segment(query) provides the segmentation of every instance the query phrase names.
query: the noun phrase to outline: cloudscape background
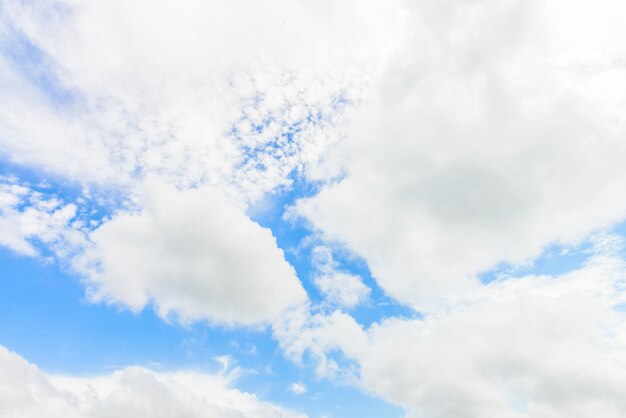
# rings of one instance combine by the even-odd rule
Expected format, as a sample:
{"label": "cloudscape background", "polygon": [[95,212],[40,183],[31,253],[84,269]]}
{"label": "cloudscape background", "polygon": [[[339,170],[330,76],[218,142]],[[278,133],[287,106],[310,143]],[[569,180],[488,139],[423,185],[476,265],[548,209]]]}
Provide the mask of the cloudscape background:
{"label": "cloudscape background", "polygon": [[626,6],[617,0],[382,0],[166,1],[0,0],[0,417],[242,417],[573,418],[626,416],[626,51]]}

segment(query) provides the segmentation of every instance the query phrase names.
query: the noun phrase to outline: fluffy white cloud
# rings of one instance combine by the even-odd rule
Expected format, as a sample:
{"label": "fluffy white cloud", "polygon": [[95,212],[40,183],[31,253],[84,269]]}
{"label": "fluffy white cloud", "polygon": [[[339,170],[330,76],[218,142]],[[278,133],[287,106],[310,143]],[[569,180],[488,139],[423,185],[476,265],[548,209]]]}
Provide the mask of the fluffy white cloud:
{"label": "fluffy white cloud", "polygon": [[370,294],[370,290],[362,281],[360,276],[339,271],[330,248],[322,246],[317,246],[312,250],[313,258],[313,263],[317,271],[313,280],[315,285],[324,297],[327,303],[331,305],[341,306],[347,308],[353,308],[367,299]]}
{"label": "fluffy white cloud", "polygon": [[[85,183],[97,182],[122,192],[139,209],[115,214],[89,235],[84,253],[71,264],[87,278],[92,299],[120,303],[138,311],[151,302],[162,317],[250,325],[271,322],[273,334],[288,358],[298,362],[310,356],[317,364],[316,375],[351,379],[367,391],[405,407],[409,416],[419,418],[552,418],[626,415],[626,333],[623,261],[614,254],[597,254],[581,269],[561,276],[520,277],[482,284],[477,276],[503,263],[522,263],[537,256],[550,243],[572,244],[626,217],[626,50],[626,7],[614,0],[554,0],[294,1],[178,2],[174,5],[145,1],[6,1],[0,7],[0,157]],[[215,398],[197,391],[214,380],[194,374],[166,374],[135,368],[95,379],[50,378],[10,353],[0,352],[0,365],[9,383],[0,383],[0,415],[19,416],[197,415],[271,416],[276,412],[218,383]],[[366,299],[370,290],[354,275],[341,271],[331,258],[316,265],[314,281],[327,302],[318,313],[306,305],[306,294],[270,231],[251,221],[245,214],[261,196],[289,183],[294,172],[328,182],[316,196],[301,200],[292,209],[333,244],[338,242],[366,260],[374,277],[390,296],[425,313],[422,319],[390,318],[365,329],[349,314],[324,309],[352,307]],[[4,182],[0,189],[0,243],[24,254],[36,254],[37,242],[54,243],[68,236],[76,208]],[[344,109],[354,102],[362,105],[353,111],[344,141]],[[156,173],[166,182],[149,182],[140,199],[134,200],[146,178]]]}
{"label": "fluffy white cloud", "polygon": [[626,318],[623,308],[626,301],[626,265],[620,254],[621,239],[610,238],[596,242],[596,253],[579,269],[557,276],[533,276],[502,279],[485,286],[475,299],[451,310],[417,319],[390,318],[363,330],[350,317],[337,312],[328,316],[299,317],[284,334],[276,333],[288,355],[300,355],[308,351],[319,361],[322,371],[328,371],[329,353],[338,349],[357,365],[355,382],[368,392],[406,408],[407,417],[424,418],[480,417],[509,418],[622,417],[626,412]]}
{"label": "fluffy white cloud", "polygon": [[466,2],[436,1],[411,2],[412,33],[389,61],[386,73],[380,78],[378,100],[353,112],[350,133],[334,154],[329,154],[321,173],[346,173],[339,181],[332,182],[317,195],[299,202],[294,209],[330,240],[340,241],[367,261],[373,274],[383,288],[396,299],[422,311],[437,309],[480,289],[477,275],[502,263],[522,263],[539,255],[549,242],[575,243],[596,229],[606,227],[626,217],[626,119],[626,72],[623,65],[626,55],[616,40],[626,38],[626,10],[621,2],[605,0],[599,5],[581,1],[481,1]]}
{"label": "fluffy white cloud", "polygon": [[212,374],[196,372],[156,372],[140,367],[130,367],[107,375],[91,377],[80,377],[47,375],[18,355],[0,346],[0,416],[7,418],[49,417],[54,418],[93,418],[143,416],[170,418],[185,417],[230,418],[274,418],[282,413],[284,417],[305,417],[260,400],[254,395],[232,388],[233,379],[237,377],[236,369],[228,373]]}
{"label": "fluffy white cloud", "polygon": [[203,320],[229,324],[256,324],[271,320],[283,310],[306,301],[306,295],[292,267],[285,259],[270,230],[251,221],[240,208],[215,188],[208,187],[180,191],[155,179],[147,181],[140,213],[119,213],[89,234],[90,243],[83,256],[74,260],[75,267],[89,278],[91,299],[119,302],[136,311],[152,301],[162,317],[173,316],[182,321]]}
{"label": "fluffy white cloud", "polygon": [[528,277],[509,280],[490,286],[484,299],[440,316],[411,321],[391,319],[369,329],[369,343],[360,356],[362,385],[369,390],[408,409],[408,416],[440,418],[457,417],[519,417],[548,418],[601,416],[618,418],[626,414],[626,317],[614,307],[624,302],[624,266],[621,260],[595,260],[579,271],[557,277]]}

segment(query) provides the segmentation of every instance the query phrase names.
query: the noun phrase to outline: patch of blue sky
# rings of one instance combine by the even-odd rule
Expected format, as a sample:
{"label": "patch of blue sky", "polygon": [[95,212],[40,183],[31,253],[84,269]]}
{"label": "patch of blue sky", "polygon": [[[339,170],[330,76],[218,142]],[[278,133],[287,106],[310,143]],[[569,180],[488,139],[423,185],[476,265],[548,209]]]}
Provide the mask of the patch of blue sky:
{"label": "patch of blue sky", "polygon": [[[331,104],[329,112],[307,106],[306,115],[294,121],[289,120],[270,113],[259,122],[253,122],[243,111],[240,117],[230,128],[229,132],[231,137],[240,144],[244,157],[238,166],[243,167],[250,164],[255,164],[259,159],[259,155],[274,155],[277,160],[285,157],[276,151],[281,151],[288,155],[293,154],[299,149],[299,136],[308,126],[317,127],[324,127],[333,122],[333,117],[343,111],[345,107],[351,103],[345,92],[341,91],[331,97]],[[245,140],[252,134],[263,138],[268,128],[273,124],[280,124],[279,134],[273,133],[255,145],[248,144]],[[259,94],[248,100],[248,104],[259,110],[264,99],[262,95]],[[238,127],[241,123],[250,125],[246,133],[241,132]],[[289,108],[279,110],[281,112],[288,112]]]}
{"label": "patch of blue sky", "polygon": [[[284,358],[269,329],[263,330],[228,328],[201,323],[188,326],[162,321],[150,306],[137,313],[133,313],[121,307],[90,303],[86,298],[84,284],[67,266],[37,258],[25,257],[0,248],[0,285],[4,291],[0,293],[0,343],[18,353],[48,372],[81,375],[105,373],[130,365],[140,365],[158,370],[192,369],[210,372],[217,372],[221,368],[215,357],[231,355],[235,364],[248,372],[234,383],[237,388],[258,394],[263,399],[305,412],[311,416],[361,417],[375,411],[377,416],[393,417],[402,415],[399,409],[343,383],[316,379],[312,364],[298,365]],[[264,225],[272,228],[282,248],[294,248],[311,233],[301,225],[291,224],[282,219],[284,207],[294,203],[297,198],[314,194],[318,187],[294,176],[296,187],[284,190],[276,195],[258,217]],[[54,196],[68,204],[85,198],[83,191],[78,185],[57,179],[51,180],[41,173],[4,162],[0,167],[2,175],[14,178],[47,196]],[[305,255],[287,250],[286,255],[302,278],[310,273],[310,247]],[[83,203],[84,216],[99,219],[109,215],[112,208],[106,205],[102,206],[87,199]],[[293,381],[303,381],[307,387],[307,393],[296,396],[287,389]],[[311,294],[316,291],[309,280],[304,285]],[[349,363],[336,354],[336,360],[345,367]]]}
{"label": "patch of blue sky", "polygon": [[[157,317],[150,307],[136,314],[119,307],[88,303],[84,296],[84,288],[79,279],[52,263],[43,263],[37,259],[20,256],[0,248],[0,284],[4,290],[0,294],[0,343],[18,353],[48,372],[80,375],[105,373],[130,365],[140,365],[158,370],[191,369],[216,373],[220,367],[214,358],[227,354],[232,355],[237,365],[250,370],[258,370],[259,381],[255,382],[254,375],[243,376],[242,381],[249,390],[255,389],[255,385],[268,385],[280,393],[291,380],[284,374],[297,366],[288,363],[280,357],[275,343],[267,332],[213,327],[201,322],[187,327],[174,323],[168,323]],[[264,373],[270,363],[274,373]]]}
{"label": "patch of blue sky", "polygon": [[0,175],[6,179],[11,179],[19,184],[27,186],[32,190],[40,193],[45,197],[56,197],[66,204],[75,203],[83,220],[100,220],[109,216],[119,207],[125,204],[126,196],[120,191],[102,186],[93,186],[88,189],[77,182],[60,176],[31,167],[13,163],[5,159],[0,159]]}
{"label": "patch of blue sky", "polygon": [[373,277],[366,263],[363,259],[352,256],[344,257],[340,251],[335,257],[336,261],[349,273],[359,275],[365,285],[369,287],[371,291],[369,299],[351,310],[350,313],[358,323],[367,328],[374,323],[379,323],[385,319],[390,318],[417,319],[423,318],[423,315],[409,306],[399,303],[391,297],[381,288]]}
{"label": "patch of blue sky", "polygon": [[[299,199],[308,197],[317,193],[322,183],[311,182],[299,175],[291,175],[292,183],[290,187],[281,188],[254,207],[249,214],[253,220],[265,227],[271,229],[280,248],[284,249],[286,259],[295,268],[302,283],[310,298],[314,304],[321,303],[324,299],[312,281],[316,273],[315,267],[311,263],[313,247],[325,243],[301,220],[284,220],[285,210],[294,204]],[[387,295],[372,276],[365,260],[345,250],[334,251],[333,256],[340,270],[360,276],[366,286],[371,289],[370,298],[350,311],[351,315],[364,327],[368,327],[373,323],[390,317],[417,318],[421,317],[419,313],[407,306],[398,303]]]}
{"label": "patch of blue sky", "polygon": [[292,173],[290,177],[292,181],[291,186],[280,188],[269,194],[248,211],[249,217],[262,226],[270,229],[276,239],[278,246],[283,249],[287,260],[295,269],[305,289],[314,302],[319,302],[319,294],[311,281],[307,280],[313,273],[311,262],[311,246],[302,244],[311,236],[311,232],[302,222],[286,220],[284,219],[285,209],[294,204],[297,199],[315,194],[318,188],[317,184],[307,181]]}
{"label": "patch of blue sky", "polygon": [[312,418],[326,417],[331,418],[361,418],[365,417],[398,418],[405,415],[402,409],[371,396],[362,393],[350,386],[334,383],[330,383],[326,380],[318,380],[320,381],[304,382],[307,386],[307,393],[297,396],[286,393],[282,398],[276,400],[281,404],[293,409],[305,412]]}
{"label": "patch of blue sky", "polygon": [[70,184],[69,181],[49,175],[42,170],[14,163],[6,158],[0,158],[0,176],[7,178],[12,178],[20,182],[25,182],[33,186],[37,186],[43,188],[49,186],[49,179],[59,184]]}
{"label": "patch of blue sky", "polygon": [[[245,165],[247,162],[257,160],[258,154],[268,150],[274,150],[283,149],[285,145],[289,143],[293,144],[294,136],[302,130],[302,119],[291,123],[281,122],[281,129],[280,134],[271,136],[257,145],[250,145],[243,142],[244,138],[250,134],[244,134],[239,131],[237,127],[233,126],[230,131],[232,137],[238,141],[244,153],[245,158],[240,165]],[[262,136],[270,125],[276,120],[272,117],[266,117],[262,123],[258,124],[250,123],[252,132],[256,135]],[[244,116],[240,121],[248,122]]]}
{"label": "patch of blue sky", "polygon": [[[14,209],[24,211],[36,205],[38,201],[56,202],[60,207],[72,203],[76,209],[75,216],[69,221],[74,227],[84,232],[95,230],[104,221],[110,217],[118,208],[123,206],[126,198],[118,191],[102,188],[87,190],[82,186],[75,182],[23,166],[0,160],[0,175],[3,181],[26,187],[31,191],[22,197]],[[43,243],[34,237],[28,240],[40,256],[49,260],[55,260],[63,265],[67,264],[68,260],[63,257],[59,258],[49,243]],[[0,269],[0,274],[4,273]]]}
{"label": "patch of blue sky", "polygon": [[533,260],[521,265],[514,265],[507,263],[502,263],[493,269],[479,275],[480,282],[487,284],[499,279],[513,277],[519,277],[529,275],[550,275],[554,276],[578,269],[583,266],[584,262],[588,259],[589,255],[585,248],[589,249],[590,244],[586,243],[583,247],[573,249],[556,244],[549,245],[540,256]]}
{"label": "patch of blue sky", "polygon": [[[0,174],[5,180],[28,188],[30,193],[22,197],[14,209],[24,211],[36,204],[35,200],[44,201],[56,201],[61,206],[68,204],[74,204],[77,212],[71,222],[80,222],[82,231],[95,229],[105,219],[110,216],[116,205],[110,205],[112,199],[107,197],[103,203],[103,198],[99,193],[86,197],[84,189],[76,184],[58,179],[54,179],[15,165],[6,163],[0,161]],[[40,243],[35,238],[29,241],[42,256],[55,258],[55,254],[47,244]]]}
{"label": "patch of blue sky", "polygon": [[[315,378],[314,363],[306,360],[301,364],[296,364],[289,360],[285,359],[276,345],[267,332],[255,335],[248,335],[248,340],[255,344],[256,350],[254,354],[246,354],[247,346],[238,339],[238,344],[245,353],[237,356],[240,365],[255,371],[244,376],[237,382],[237,388],[259,394],[262,398],[275,402],[289,408],[307,413],[311,417],[324,417],[359,418],[364,416],[397,417],[402,415],[400,409],[381,400],[363,393],[345,381],[323,378]],[[289,389],[292,382],[302,382],[306,387],[306,392],[299,395],[292,393]],[[336,355],[335,359],[343,366],[348,365]]]}
{"label": "patch of blue sky", "polygon": [[[363,393],[346,382],[329,379],[319,379],[314,376],[314,362],[305,361],[300,365],[284,358],[276,343],[271,337],[269,331],[262,332],[250,330],[229,331],[222,329],[210,329],[208,336],[220,335],[223,341],[228,339],[228,352],[234,356],[240,366],[252,372],[248,373],[238,380],[237,387],[243,390],[255,393],[263,398],[295,410],[306,412],[311,418],[325,416],[329,417],[358,418],[365,416],[396,417],[401,415],[401,410],[383,401]],[[304,382],[307,391],[300,395],[294,394],[288,389],[292,382]],[[335,355],[336,360],[346,367],[346,362]],[[375,411],[375,415],[367,414]]]}
{"label": "patch of blue sky", "polygon": [[[589,238],[577,245],[570,246],[566,246],[554,243],[546,247],[542,253],[536,258],[525,264],[517,266],[504,263],[491,270],[480,275],[480,280],[484,283],[488,283],[503,277],[517,277],[527,275],[548,275],[555,276],[579,269],[581,268],[593,253],[592,249],[594,244],[592,238]],[[626,222],[621,222],[610,229],[606,232],[615,234],[626,239]],[[622,248],[621,255],[626,257],[626,250]]]}
{"label": "patch of blue sky", "polygon": [[[0,46],[3,56],[7,57],[15,67],[16,71],[45,94],[54,105],[65,105],[73,102],[77,94],[62,84],[58,76],[55,72],[50,58],[21,31],[13,29],[8,25],[0,40]],[[3,19],[1,23],[6,23]]]}
{"label": "patch of blue sky", "polygon": [[[263,331],[237,328],[227,328],[200,323],[186,327],[179,324],[163,322],[149,307],[136,314],[119,307],[88,303],[84,296],[84,288],[78,277],[52,263],[46,263],[38,259],[19,256],[4,249],[0,249],[0,320],[0,343],[34,363],[46,372],[79,375],[90,375],[110,372],[129,365],[139,365],[162,371],[188,369],[215,373],[221,368],[214,358],[224,355],[232,356],[235,365],[248,371],[234,383],[240,389],[256,393],[263,399],[274,402],[308,413],[311,417],[322,416],[354,417],[365,416],[367,411],[377,411],[376,416],[394,417],[401,415],[398,409],[344,384],[314,378],[310,367],[295,364],[284,358],[268,330]],[[303,381],[308,389],[305,394],[296,396],[287,389],[293,381]]]}
{"label": "patch of blue sky", "polygon": [[[347,384],[326,379],[316,379],[312,364],[298,365],[284,358],[270,331],[227,328],[200,323],[185,327],[179,324],[163,322],[150,306],[138,313],[132,313],[120,307],[89,303],[85,298],[85,289],[80,279],[64,266],[37,258],[24,257],[0,248],[0,285],[4,289],[0,296],[0,343],[15,351],[48,372],[78,374],[104,373],[130,365],[141,365],[155,369],[170,370],[185,368],[215,372],[220,367],[214,358],[227,354],[233,357],[236,364],[249,371],[236,382],[236,387],[259,394],[261,398],[308,413],[312,417],[354,417],[371,416],[394,417],[403,415],[400,409],[370,396]],[[284,210],[299,198],[310,196],[317,192],[319,184],[308,182],[294,170],[291,176],[292,186],[280,188],[251,210],[252,217],[262,225],[271,228],[288,260],[295,268],[313,302],[320,302],[321,298],[312,282],[311,247],[300,243],[312,234],[301,222],[289,223],[283,218]],[[87,221],[104,219],[123,204],[124,196],[102,189],[87,192],[79,185],[43,172],[0,160],[0,174],[11,177],[46,196],[55,197],[66,203],[76,203],[79,208],[79,218]],[[340,267],[360,276],[372,290],[372,300],[351,312],[365,327],[387,316],[409,316],[415,313],[391,301],[374,282],[363,260],[337,254]],[[329,118],[321,112],[310,113],[303,119],[283,126],[280,135],[258,148],[249,148],[247,157],[252,162],[262,153],[276,151],[285,145],[293,145],[305,124],[327,123]],[[287,389],[293,381],[303,381],[307,387],[307,392],[296,396]],[[334,352],[335,361],[348,368],[351,363]],[[32,61],[37,63],[36,51],[32,51]]]}
{"label": "patch of blue sky", "polygon": [[0,343],[15,351],[48,371],[67,373],[98,373],[130,364],[141,364],[162,363],[170,357],[184,352],[179,346],[181,331],[165,324],[148,311],[135,315],[127,311],[102,305],[94,305],[85,300],[84,288],[79,279],[54,263],[47,263],[37,258],[23,257],[0,248],[0,280],[3,290],[0,294]]}

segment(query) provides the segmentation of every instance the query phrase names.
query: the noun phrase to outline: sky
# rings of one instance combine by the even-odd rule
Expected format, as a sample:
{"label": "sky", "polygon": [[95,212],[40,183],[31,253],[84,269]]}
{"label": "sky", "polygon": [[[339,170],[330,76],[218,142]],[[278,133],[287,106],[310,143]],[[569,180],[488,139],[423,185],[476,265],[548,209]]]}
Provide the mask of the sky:
{"label": "sky", "polygon": [[618,0],[346,0],[202,1],[94,0],[0,0],[0,417],[102,418],[119,416],[244,418],[577,418],[626,416],[626,118],[626,6]]}

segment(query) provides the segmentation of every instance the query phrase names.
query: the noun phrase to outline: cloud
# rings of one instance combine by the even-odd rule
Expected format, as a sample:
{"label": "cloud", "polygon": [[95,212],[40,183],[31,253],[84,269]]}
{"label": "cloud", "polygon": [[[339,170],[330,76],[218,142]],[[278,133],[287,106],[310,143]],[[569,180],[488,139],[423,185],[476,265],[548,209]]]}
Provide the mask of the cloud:
{"label": "cloud", "polygon": [[210,2],[186,1],[180,4],[155,7],[152,2],[94,1],[38,1],[28,4],[10,0],[2,3],[2,30],[0,34],[0,85],[4,99],[0,105],[0,154],[13,161],[82,182],[129,187],[148,174],[158,174],[185,188],[202,182],[228,189],[251,202],[277,187],[288,185],[293,171],[302,173],[342,136],[338,123],[344,107],[366,97],[376,60],[389,48],[399,27],[399,11],[380,2],[345,2],[281,1],[262,6],[254,1]]}
{"label": "cloud", "polygon": [[43,257],[53,255],[64,265],[69,265],[84,278],[90,300],[96,302],[119,303],[136,312],[151,303],[162,318],[173,319],[187,323],[200,320],[229,325],[257,325],[269,322],[286,309],[305,303],[308,299],[293,268],[286,260],[270,230],[260,226],[248,218],[241,203],[210,186],[181,191],[153,177],[146,181],[142,200],[133,209],[121,210],[92,225],[84,223],[85,212],[78,213],[76,204],[64,202],[54,194],[42,192],[9,178],[0,179],[0,244],[20,254]]}
{"label": "cloud", "polygon": [[348,308],[353,308],[368,299],[370,294],[370,290],[362,281],[360,276],[347,273],[337,270],[338,264],[334,261],[331,249],[323,246],[316,246],[313,250],[313,263],[317,272],[313,280],[315,285],[324,297],[326,302],[332,305]]}
{"label": "cloud", "polygon": [[306,385],[303,384],[305,383],[299,382],[294,382],[290,385],[289,389],[293,395],[300,395],[305,394],[307,390]]}
{"label": "cloud", "polygon": [[[242,392],[231,387],[236,374],[211,374],[196,372],[157,372],[140,367],[130,367],[105,375],[90,377],[77,377],[45,374],[18,355],[0,346],[0,416],[8,418],[51,417],[101,418],[127,416],[233,418],[253,417],[264,418],[274,418],[283,411],[281,407],[260,400],[253,394]],[[285,410],[282,416],[295,418],[305,416]]]}
{"label": "cloud", "polygon": [[[287,354],[310,352],[324,365],[328,364],[328,355],[338,349],[357,366],[353,382],[368,392],[405,408],[408,417],[423,418],[479,417],[510,418],[621,417],[626,413],[626,321],[623,308],[626,298],[626,270],[621,239],[608,236],[596,240],[595,252],[581,268],[556,276],[525,276],[498,280],[484,287],[476,299],[450,310],[419,319],[389,318],[364,329],[360,328],[352,318],[340,313],[293,322],[297,325],[281,337]],[[347,366],[335,363],[338,369]]]}
{"label": "cloud", "polygon": [[312,197],[300,200],[293,209],[330,241],[338,241],[366,260],[376,280],[387,293],[399,301],[422,311],[437,310],[480,290],[479,275],[503,263],[520,264],[537,257],[549,243],[575,244],[592,232],[609,226],[626,217],[626,163],[625,122],[626,73],[622,67],[626,54],[614,41],[626,35],[621,21],[626,12],[620,2],[603,1],[600,8],[584,2],[500,2],[484,0],[466,3],[426,1],[411,4],[411,32],[387,62],[387,69],[379,80],[379,95],[372,103],[351,111],[347,139],[325,160],[323,173],[344,173]]}
{"label": "cloud", "polygon": [[313,280],[316,286],[324,296],[326,301],[333,304],[347,308],[353,308],[368,298],[370,293],[370,289],[362,283],[360,276],[336,271],[331,273],[318,276]]}
{"label": "cloud", "polygon": [[[489,0],[361,1],[278,1],[269,5],[247,0],[227,2],[184,2],[156,7],[149,1],[4,1],[0,7],[0,152],[1,158],[79,183],[95,184],[118,191],[127,203],[92,231],[75,227],[83,255],[70,261],[85,278],[91,300],[118,303],[137,311],[152,303],[162,318],[234,325],[268,324],[286,357],[300,363],[313,359],[317,376],[350,381],[366,391],[404,407],[409,417],[550,418],[600,416],[610,418],[626,415],[626,349],[624,261],[612,251],[598,252],[580,269],[563,275],[507,278],[484,284],[478,277],[504,263],[516,265],[536,258],[549,244],[576,244],[626,217],[626,96],[625,7],[618,2]],[[48,377],[12,353],[0,352],[0,363],[9,379],[0,385],[0,407],[16,416],[192,415],[273,416],[274,408],[217,383],[215,392],[197,390],[213,385],[214,377],[131,368],[98,378]],[[365,260],[383,291],[421,313],[420,319],[392,317],[366,327],[341,310],[359,305],[371,292],[356,275],[342,271],[330,256],[316,262],[313,279],[327,305],[308,306],[305,292],[271,232],[245,215],[261,197],[292,183],[294,176],[320,192],[298,201],[291,210],[330,243],[339,243]],[[0,187],[0,243],[18,252],[36,256],[39,244],[67,246],[78,208],[12,181]]]}
{"label": "cloud", "polygon": [[92,300],[117,302],[139,311],[148,303],[153,303],[161,317],[174,317],[183,321],[208,320],[215,323],[252,325],[269,321],[285,309],[304,302],[307,298],[293,268],[285,259],[270,230],[262,227],[250,220],[238,206],[216,189],[209,187],[180,191],[153,178],[146,183],[142,210],[138,213],[121,212],[89,234],[90,244],[83,255],[74,261],[75,268],[87,277]]}
{"label": "cloud", "polygon": [[43,244],[55,248],[60,252],[70,250],[74,247],[79,247],[83,240],[83,236],[79,230],[80,225],[76,218],[76,206],[72,204],[66,204],[55,196],[48,196],[13,179],[0,176],[0,245],[4,246],[17,253],[30,256],[39,255],[38,245]]}
{"label": "cloud", "polygon": [[441,316],[412,321],[391,319],[369,329],[370,343],[360,359],[362,383],[368,389],[391,401],[408,408],[410,417],[527,417],[542,418],[602,416],[619,417],[626,413],[625,391],[626,361],[626,332],[624,312],[614,308],[624,301],[624,293],[615,293],[615,288],[624,288],[624,266],[621,260],[591,261],[581,270],[556,277],[527,277],[509,280],[490,286],[485,299]]}
{"label": "cloud", "polygon": [[367,345],[367,338],[362,326],[356,322],[352,316],[338,310],[328,313],[313,313],[304,307],[289,311],[272,324],[273,336],[278,342],[285,356],[292,361],[302,365],[306,355],[315,365],[315,372],[318,377],[347,380],[354,383],[353,371],[346,359],[357,359],[357,353]]}

